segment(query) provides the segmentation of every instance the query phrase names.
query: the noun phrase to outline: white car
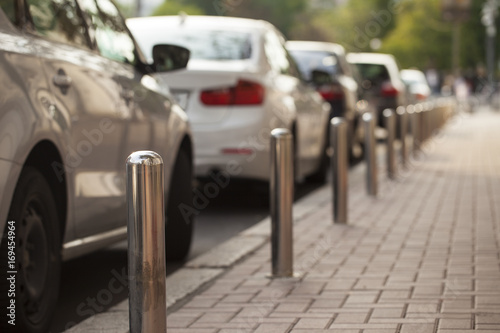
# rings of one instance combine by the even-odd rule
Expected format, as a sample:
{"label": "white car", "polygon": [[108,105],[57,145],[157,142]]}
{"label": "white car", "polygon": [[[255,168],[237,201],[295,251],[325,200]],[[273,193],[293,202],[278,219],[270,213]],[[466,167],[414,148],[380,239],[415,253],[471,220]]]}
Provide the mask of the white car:
{"label": "white car", "polygon": [[410,99],[409,103],[416,103],[426,101],[431,95],[431,90],[428,83],[424,73],[422,71],[414,69],[405,69],[400,72],[401,78],[408,88],[409,95]]}
{"label": "white car", "polygon": [[187,69],[165,75],[157,74],[161,81],[168,85],[186,111],[192,126],[195,149],[195,176],[206,177],[216,172],[222,172],[228,177],[233,177],[269,181],[269,134],[273,128],[286,128],[292,131],[295,139],[295,177],[298,182],[308,176],[319,181],[324,181],[326,169],[327,130],[330,106],[324,102],[319,94],[301,78],[296,65],[285,49],[285,39],[273,25],[264,21],[238,18],[182,15],[174,16],[135,18],[127,20],[127,24],[143,49],[148,51],[156,43],[180,45],[190,50],[191,54]]}

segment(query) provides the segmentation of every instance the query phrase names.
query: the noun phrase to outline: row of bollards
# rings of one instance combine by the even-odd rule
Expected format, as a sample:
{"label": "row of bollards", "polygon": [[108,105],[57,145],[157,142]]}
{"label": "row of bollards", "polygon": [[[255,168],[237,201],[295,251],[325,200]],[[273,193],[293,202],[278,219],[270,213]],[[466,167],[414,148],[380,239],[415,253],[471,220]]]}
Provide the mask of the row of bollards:
{"label": "row of bollards", "polygon": [[[293,158],[292,135],[287,129],[274,129],[271,134],[271,181],[270,185],[271,205],[272,278],[289,278],[294,276],[293,265],[293,245],[292,238],[293,220],[292,216],[293,196],[293,189],[285,185],[286,179],[293,184],[293,168],[285,166],[286,162],[293,166]],[[409,151],[407,143],[408,132],[413,136],[413,151],[420,149],[422,143],[444,124],[450,115],[450,103],[429,104],[401,107],[394,111],[386,108],[383,113],[384,124],[386,131],[386,154],[387,174],[390,179],[395,179],[397,175],[397,167],[395,143],[399,139],[401,155],[401,165],[405,167],[409,157]],[[333,210],[333,218],[335,223],[348,223],[348,168],[349,154],[347,144],[348,139],[347,124],[343,118],[333,118],[331,122],[330,136],[330,142],[334,152],[331,161],[332,174]],[[365,159],[367,167],[366,178],[366,188],[368,195],[377,196],[378,179],[375,128],[376,117],[368,112],[363,114],[362,119],[365,136]]]}
{"label": "row of bollards", "polygon": [[[126,162],[127,176],[129,291],[129,325],[131,333],[166,332],[165,255],[165,220],[163,180],[163,161],[159,155],[151,151],[139,151],[130,155]],[[276,129],[271,132],[271,163],[270,188],[272,278],[289,278],[294,276],[293,265],[293,217],[292,213],[294,190],[294,157],[293,136],[288,129]],[[390,179],[395,179],[397,175],[397,166],[394,143],[398,138],[401,143],[401,166],[405,166],[408,159],[407,135],[409,131],[413,139],[413,151],[420,149],[423,142],[431,137],[447,120],[451,115],[450,102],[438,101],[434,103],[427,103],[398,108],[395,112],[388,109],[382,113],[387,134],[387,174]],[[331,161],[333,181],[333,215],[335,223],[348,223],[348,167],[349,155],[347,143],[348,125],[343,118],[333,118],[330,125],[330,143],[334,151]],[[366,186],[367,193],[372,196],[377,196],[377,165],[375,127],[376,118],[370,113],[364,113],[362,119],[365,136]]]}

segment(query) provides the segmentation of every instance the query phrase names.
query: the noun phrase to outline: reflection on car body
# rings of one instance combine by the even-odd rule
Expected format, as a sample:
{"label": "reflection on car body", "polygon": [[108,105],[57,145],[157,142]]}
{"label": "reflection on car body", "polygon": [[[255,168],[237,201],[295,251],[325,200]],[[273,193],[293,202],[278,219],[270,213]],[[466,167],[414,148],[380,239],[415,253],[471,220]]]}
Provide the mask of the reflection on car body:
{"label": "reflection on car body", "polygon": [[[166,220],[167,256],[176,259],[183,258],[189,250],[193,220],[185,220],[175,208],[182,203],[191,204],[192,160],[191,132],[186,115],[151,74],[157,66],[146,62],[114,4],[109,0],[13,0],[8,3],[4,2],[0,11],[0,78],[3,83],[0,105],[0,195],[0,257],[5,259],[9,249],[15,252],[15,259],[9,268],[6,260],[0,260],[0,280],[5,282],[8,269],[17,271],[15,296],[7,297],[7,285],[0,281],[0,307],[5,309],[12,300],[16,303],[15,327],[7,323],[4,315],[0,321],[0,331],[12,330],[25,333],[47,331],[58,296],[61,262],[96,250],[126,237],[126,193],[125,160],[135,150],[154,150],[164,157],[165,168]],[[7,246],[9,239],[6,227],[8,221],[15,226],[14,250]],[[167,46],[159,46],[159,51],[165,50]]]}

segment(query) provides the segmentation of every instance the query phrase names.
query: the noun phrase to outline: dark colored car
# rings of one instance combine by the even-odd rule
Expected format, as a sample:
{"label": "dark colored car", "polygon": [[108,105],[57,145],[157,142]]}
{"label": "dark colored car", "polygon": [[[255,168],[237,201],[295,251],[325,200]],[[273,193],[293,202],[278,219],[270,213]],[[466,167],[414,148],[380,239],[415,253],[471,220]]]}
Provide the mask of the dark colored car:
{"label": "dark colored car", "polygon": [[[334,43],[305,41],[288,41],[286,45],[287,49],[295,60],[304,79],[315,84],[318,91],[322,96],[332,107],[330,117],[344,117],[347,121],[349,125],[349,140],[348,144],[352,154],[354,146],[358,146],[361,142],[361,138],[358,134],[359,114],[357,111],[357,103],[360,99],[358,83],[354,79],[351,66],[347,61],[344,47]],[[323,84],[314,76],[318,73],[327,73],[331,76]]]}
{"label": "dark colored car", "polygon": [[376,108],[377,116],[379,125],[383,127],[382,111],[388,108],[396,110],[398,106],[404,106],[407,102],[406,87],[400,77],[400,72],[396,60],[392,55],[376,53],[351,53],[347,55],[347,60],[357,66],[362,81],[363,97]]}

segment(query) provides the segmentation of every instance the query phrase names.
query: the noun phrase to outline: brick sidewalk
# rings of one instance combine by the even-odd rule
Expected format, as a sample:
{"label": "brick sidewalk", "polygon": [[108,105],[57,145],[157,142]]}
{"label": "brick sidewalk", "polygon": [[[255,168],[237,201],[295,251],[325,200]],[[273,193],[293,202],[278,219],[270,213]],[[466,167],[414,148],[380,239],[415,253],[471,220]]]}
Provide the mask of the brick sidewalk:
{"label": "brick sidewalk", "polygon": [[266,245],[235,266],[188,302],[168,315],[167,324],[169,333],[230,333],[257,332],[261,333],[318,332],[368,333],[389,332],[469,332],[473,330],[500,332],[500,250],[500,114],[484,111],[471,115],[459,115],[450,121],[440,137],[428,140],[420,157],[412,160],[408,169],[401,172],[398,181],[382,181],[379,198],[375,199],[365,196],[364,184],[350,184],[349,225],[335,225],[331,223],[330,187],[324,187],[308,199],[314,210],[295,211],[294,250],[295,270],[302,273],[302,278],[269,280],[266,276],[270,271],[270,247]]}

